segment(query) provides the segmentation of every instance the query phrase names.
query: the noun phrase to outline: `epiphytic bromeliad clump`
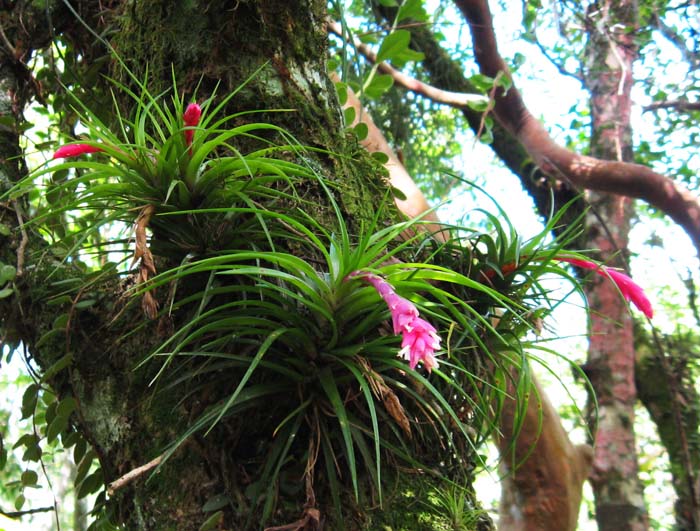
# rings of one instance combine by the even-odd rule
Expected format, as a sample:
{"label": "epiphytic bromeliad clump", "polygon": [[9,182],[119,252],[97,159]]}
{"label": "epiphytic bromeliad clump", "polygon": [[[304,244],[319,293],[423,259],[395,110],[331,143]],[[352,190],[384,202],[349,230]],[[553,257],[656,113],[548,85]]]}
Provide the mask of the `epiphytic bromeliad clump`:
{"label": "epiphytic bromeliad clump", "polygon": [[[497,235],[447,226],[457,237],[440,244],[416,229],[415,220],[384,226],[390,209],[378,211],[372,223],[352,234],[346,223],[334,177],[318,172],[313,153],[276,125],[251,120],[255,113],[221,115],[235,93],[219,100],[214,96],[186,106],[182,97],[153,96],[145,89],[134,97],[134,114],[111,126],[81,107],[88,139],[59,147],[53,157],[62,161],[35,172],[13,192],[27,191],[38,184],[62,199],[34,221],[63,249],[61,258],[105,270],[102,279],[128,274],[136,261],[136,289],[148,318],[141,327],[170,322],[170,332],[134,366],[153,373],[153,389],[181,389],[180,406],[193,418],[163,451],[164,462],[191,437],[218,432],[245,434],[245,444],[230,448],[251,480],[242,496],[252,523],[275,512],[275,491],[288,487],[289,477],[304,478],[306,518],[316,513],[316,491],[328,492],[338,514],[347,491],[359,498],[368,486],[379,502],[405,464],[436,474],[468,466],[479,443],[494,429],[493,406],[506,387],[496,382],[508,363],[525,363],[524,338],[553,305],[539,279],[546,273],[562,274],[557,259],[591,269],[582,257],[564,253],[567,233],[553,243],[544,237],[559,220],[553,219],[539,236],[525,242],[493,217]],[[316,208],[301,190],[321,190],[332,219],[318,219]],[[638,303],[640,292],[622,280],[622,294]],[[105,267],[111,256],[119,256],[117,267]],[[133,251],[128,234],[133,226],[135,235]],[[77,298],[86,285],[73,287]],[[114,319],[129,311],[120,308]],[[651,305],[640,306],[649,315]]]}

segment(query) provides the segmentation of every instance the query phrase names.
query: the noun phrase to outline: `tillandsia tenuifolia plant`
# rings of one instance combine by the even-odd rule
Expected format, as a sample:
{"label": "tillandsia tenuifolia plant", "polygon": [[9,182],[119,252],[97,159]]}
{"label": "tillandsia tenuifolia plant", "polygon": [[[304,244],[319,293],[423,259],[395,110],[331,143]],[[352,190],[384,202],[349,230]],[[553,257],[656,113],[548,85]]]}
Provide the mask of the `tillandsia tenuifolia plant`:
{"label": "tillandsia tenuifolia plant", "polygon": [[[420,219],[383,226],[389,211],[380,209],[360,233],[351,233],[338,203],[333,178],[319,174],[311,161],[312,150],[299,145],[284,129],[265,123],[247,122],[254,114],[218,116],[234,95],[187,104],[174,89],[172,94],[151,95],[142,83],[139,95],[115,83],[135,101],[133,118],[120,117],[116,134],[85,108],[78,107],[88,131],[87,140],[63,146],[53,156],[65,160],[34,173],[12,192],[16,194],[42,184],[61,191],[64,199],[31,222],[57,240],[66,239],[64,260],[83,260],[117,242],[125,256],[140,260],[134,293],[143,299],[147,316],[128,335],[154,325],[151,319],[172,324],[172,332],[142,359],[136,370],[150,371],[154,393],[181,389],[179,407],[191,412],[193,421],[163,451],[163,465],[191,437],[236,432],[241,441],[230,448],[251,480],[236,499],[247,525],[266,520],[275,512],[279,490],[291,490],[304,477],[306,518],[317,513],[317,491],[331,498],[336,521],[342,522],[341,500],[350,492],[357,500],[367,496],[378,499],[406,463],[429,474],[464,473],[477,446],[495,427],[491,411],[503,388],[485,379],[488,374],[507,374],[506,363],[524,363],[523,336],[552,305],[538,279],[543,273],[563,273],[554,262],[560,256],[579,265],[584,257],[562,251],[566,236],[549,243],[544,236],[559,219],[553,218],[540,236],[522,243],[511,225],[507,231],[495,216],[496,236],[447,226],[458,237],[441,244],[419,230]],[[295,190],[310,183],[324,192],[334,219],[321,221]],[[56,216],[78,218],[98,211],[102,217],[81,234],[54,234],[52,227]],[[135,251],[129,254],[126,239],[112,236],[116,222],[135,225]],[[70,286],[76,301],[84,286]],[[47,177],[65,171],[58,183]],[[54,296],[64,296],[66,288],[60,287]]]}

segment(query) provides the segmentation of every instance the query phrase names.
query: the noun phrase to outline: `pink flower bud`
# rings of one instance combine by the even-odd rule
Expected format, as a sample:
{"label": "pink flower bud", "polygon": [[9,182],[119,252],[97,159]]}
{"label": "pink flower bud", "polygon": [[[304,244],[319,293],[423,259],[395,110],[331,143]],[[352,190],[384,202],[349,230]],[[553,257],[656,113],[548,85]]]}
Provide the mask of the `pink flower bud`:
{"label": "pink flower bud", "polygon": [[53,159],[74,157],[86,154],[105,151],[102,148],[87,144],[68,144],[60,147],[53,155]]}
{"label": "pink flower bud", "polygon": [[[197,103],[190,103],[187,107],[183,115],[183,119],[185,127],[194,127],[198,125],[202,113],[201,108]],[[184,133],[186,145],[189,147],[192,142],[194,134],[194,130],[188,128]]]}

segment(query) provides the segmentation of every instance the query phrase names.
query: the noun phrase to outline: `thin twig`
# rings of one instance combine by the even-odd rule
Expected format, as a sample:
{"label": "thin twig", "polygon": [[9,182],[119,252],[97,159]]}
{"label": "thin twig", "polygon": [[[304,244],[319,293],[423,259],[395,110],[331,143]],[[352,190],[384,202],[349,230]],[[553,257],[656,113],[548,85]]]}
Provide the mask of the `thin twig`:
{"label": "thin twig", "polygon": [[0,508],[0,515],[12,519],[18,519],[26,515],[28,515],[45,512],[49,512],[54,510],[54,506],[48,506],[39,508],[26,510],[22,511],[6,511]]}
{"label": "thin twig", "polygon": [[25,257],[25,253],[29,238],[25,228],[21,212],[21,208],[19,204],[16,200],[13,200],[14,209],[16,214],[21,235],[21,240],[17,250],[17,257],[16,276],[20,278],[23,274],[23,270]]}
{"label": "thin twig", "polygon": [[107,488],[107,493],[110,497],[114,495],[115,492],[132,482],[157,466],[164,460],[164,454],[161,455],[147,463],[128,472],[116,480],[110,483]]}

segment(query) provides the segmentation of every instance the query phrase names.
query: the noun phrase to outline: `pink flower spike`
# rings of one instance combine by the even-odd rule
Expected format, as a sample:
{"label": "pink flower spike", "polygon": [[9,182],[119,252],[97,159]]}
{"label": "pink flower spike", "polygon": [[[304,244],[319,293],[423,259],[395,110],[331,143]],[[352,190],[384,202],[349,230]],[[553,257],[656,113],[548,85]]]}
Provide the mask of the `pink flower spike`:
{"label": "pink flower spike", "polygon": [[402,348],[398,355],[409,361],[409,365],[413,370],[420,361],[429,373],[439,365],[433,353],[440,348],[440,340],[435,328],[419,316],[418,310],[413,303],[395,293],[393,287],[381,277],[375,274],[356,271],[347,276],[349,278],[360,277],[374,287],[388,306],[392,317],[394,334],[402,334]]}
{"label": "pink flower spike", "polygon": [[85,154],[105,151],[102,148],[87,144],[68,144],[60,147],[53,155],[52,159],[66,158],[78,156]]}
{"label": "pink flower spike", "polygon": [[[197,103],[190,103],[187,107],[183,115],[183,119],[185,127],[194,127],[198,125],[202,113],[201,108]],[[184,133],[186,145],[189,147],[192,142],[194,134],[194,130],[188,128]]]}
{"label": "pink flower spike", "polygon": [[649,300],[641,287],[632,280],[628,275],[595,263],[591,261],[581,259],[564,257],[557,257],[558,260],[586,269],[593,270],[599,275],[609,277],[616,285],[625,299],[632,302],[641,312],[650,319],[653,317],[653,309]]}

